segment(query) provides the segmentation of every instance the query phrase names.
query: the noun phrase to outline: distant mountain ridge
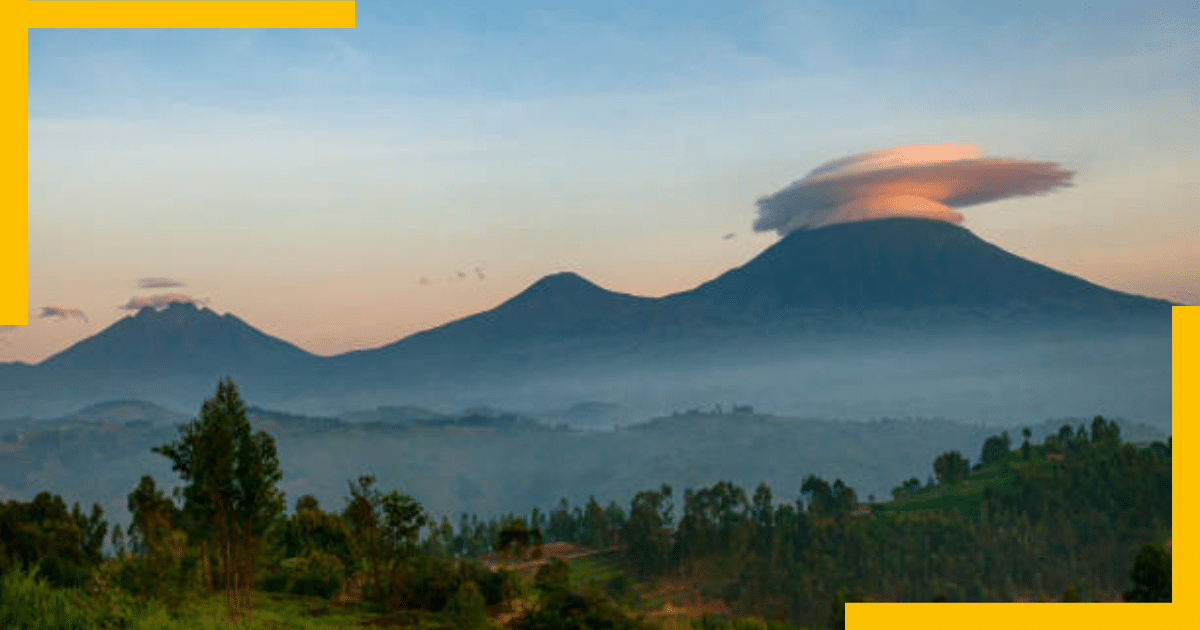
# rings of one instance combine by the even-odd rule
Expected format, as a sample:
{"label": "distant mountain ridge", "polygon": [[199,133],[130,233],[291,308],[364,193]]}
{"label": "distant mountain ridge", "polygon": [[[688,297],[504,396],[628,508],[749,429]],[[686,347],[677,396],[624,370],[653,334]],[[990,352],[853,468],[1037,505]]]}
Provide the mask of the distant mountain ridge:
{"label": "distant mountain ridge", "polygon": [[884,330],[896,334],[947,330],[955,324],[1014,334],[1036,324],[1082,330],[1075,322],[1091,322],[1102,334],[1114,324],[1169,334],[1171,303],[1113,291],[1013,255],[958,226],[936,221],[905,218],[848,223],[788,234],[750,261],[692,289],[655,299],[610,291],[570,272],[550,274],[496,307],[372,349],[323,358],[260,331],[235,316],[179,302],[159,311],[147,307],[37,364],[0,363],[0,416],[48,415],[97,400],[134,397],[177,408],[191,408],[223,376],[230,376],[265,404],[315,411],[330,400],[347,400],[319,410],[365,408],[398,402],[397,391],[468,391],[517,378],[564,374],[572,370],[622,370],[651,362],[694,361],[727,348],[735,352],[755,346],[770,347],[783,341]]}
{"label": "distant mountain ridge", "polygon": [[38,365],[43,367],[105,370],[173,369],[182,365],[208,367],[219,369],[230,362],[260,366],[284,366],[298,362],[315,363],[318,357],[290,343],[265,334],[231,314],[219,315],[207,308],[187,303],[173,303],[161,310],[144,306],[134,316],[123,318],[94,336],[87,338],[48,358]]}

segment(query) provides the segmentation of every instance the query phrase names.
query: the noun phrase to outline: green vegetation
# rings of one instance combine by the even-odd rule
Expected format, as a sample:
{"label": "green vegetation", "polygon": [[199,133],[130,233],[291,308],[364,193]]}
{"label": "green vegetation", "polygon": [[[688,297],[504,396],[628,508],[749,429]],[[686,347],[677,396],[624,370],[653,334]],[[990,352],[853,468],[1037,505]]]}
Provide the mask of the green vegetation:
{"label": "green vegetation", "polygon": [[[799,624],[838,625],[837,607],[829,613],[829,601],[1013,601],[1033,594],[1060,593],[1076,601],[1119,596],[1132,580],[1136,586],[1125,597],[1131,601],[1160,601],[1169,596],[1169,557],[1155,544],[1138,551],[1145,541],[1168,539],[1171,509],[1170,442],[1141,447],[1122,443],[1117,426],[1097,416],[1089,430],[1065,426],[1043,444],[1014,452],[995,449],[1007,442],[1002,435],[984,444],[987,463],[972,472],[959,452],[939,456],[933,464],[939,482],[923,486],[914,478],[896,488],[891,504],[859,505],[852,491],[836,480],[833,485],[812,476],[800,488],[807,500],[772,507],[769,488],[760,486],[752,503],[743,491],[725,482],[697,492],[688,491],[670,557],[658,550],[628,548],[633,562],[644,567],[667,567],[658,573],[703,579],[740,607]],[[1135,553],[1139,560],[1130,579]]]}
{"label": "green vegetation", "polygon": [[[987,437],[975,468],[957,449],[935,457],[929,483],[913,477],[894,488],[892,502],[863,504],[848,483],[807,475],[795,500],[778,502],[765,482],[750,494],[729,480],[677,494],[669,484],[636,493],[626,510],[612,501],[605,508],[593,497],[573,508],[564,497],[553,511],[489,518],[462,513],[456,529],[446,516],[435,521],[412,496],[379,489],[372,474],[351,481],[341,509],[327,512],[313,494],[297,498],[293,514],[284,514],[283,477],[273,435],[251,431],[247,409],[232,382],[222,381],[195,420],[179,428],[177,440],[153,447],[185,482],[168,494],[145,474],[127,496],[130,524],[112,531],[113,557],[101,553],[109,527],[98,504],[88,514],[48,492],[0,506],[0,626],[8,628],[329,628],[368,624],[437,628],[487,628],[503,622],[510,628],[648,628],[679,621],[649,616],[665,599],[659,584],[691,584],[701,600],[721,599],[744,617],[697,616],[691,627],[781,630],[799,627],[840,627],[846,601],[1008,601],[1060,594],[1063,601],[1170,601],[1170,556],[1159,543],[1170,538],[1171,441],[1139,446],[1123,443],[1118,425],[1097,416],[1089,427],[1065,425],[1035,445],[1028,430],[1015,451],[1007,434]],[[587,556],[539,561],[552,542]]]}

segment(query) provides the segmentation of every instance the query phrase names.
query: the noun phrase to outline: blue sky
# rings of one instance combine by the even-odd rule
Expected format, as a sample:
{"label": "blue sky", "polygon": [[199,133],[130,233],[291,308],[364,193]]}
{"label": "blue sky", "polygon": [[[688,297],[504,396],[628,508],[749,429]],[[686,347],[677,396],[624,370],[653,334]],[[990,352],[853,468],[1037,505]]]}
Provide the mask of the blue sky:
{"label": "blue sky", "polygon": [[950,142],[976,142],[993,156],[1057,161],[1078,172],[1075,188],[1044,197],[1011,200],[965,210],[965,226],[1013,252],[1115,288],[1200,304],[1197,157],[1197,3],[872,3],[716,2],[460,3],[456,9],[411,2],[359,0],[354,30],[37,30],[30,33],[30,314],[47,305],[84,309],[90,321],[36,319],[0,335],[0,360],[38,360],[126,315],[116,307],[138,294],[136,278],[162,275],[187,282],[185,290],[307,349],[326,354],[375,345],[495,305],[547,273],[570,268],[610,289],[653,296],[685,289],[752,257],[777,237],[750,231],[755,202],[833,158],[893,146]]}

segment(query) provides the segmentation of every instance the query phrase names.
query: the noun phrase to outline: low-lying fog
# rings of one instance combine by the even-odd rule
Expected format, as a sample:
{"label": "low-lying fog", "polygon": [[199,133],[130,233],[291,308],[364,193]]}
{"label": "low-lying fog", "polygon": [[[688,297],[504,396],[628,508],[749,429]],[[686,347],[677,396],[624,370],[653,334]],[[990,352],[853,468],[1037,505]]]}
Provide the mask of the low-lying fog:
{"label": "low-lying fog", "polygon": [[562,411],[584,400],[615,404],[608,413],[554,415],[575,429],[611,430],[614,422],[628,424],[686,409],[739,404],[777,415],[865,420],[880,418],[932,417],[1011,425],[1057,417],[1105,415],[1149,424],[1169,431],[1171,420],[1171,350],[1169,337],[1129,336],[1096,340],[1041,338],[990,340],[963,337],[886,343],[831,342],[743,354],[727,352],[671,363],[646,363],[530,379],[499,388],[483,387],[473,392],[435,391],[402,402],[448,411],[484,404],[538,415]]}

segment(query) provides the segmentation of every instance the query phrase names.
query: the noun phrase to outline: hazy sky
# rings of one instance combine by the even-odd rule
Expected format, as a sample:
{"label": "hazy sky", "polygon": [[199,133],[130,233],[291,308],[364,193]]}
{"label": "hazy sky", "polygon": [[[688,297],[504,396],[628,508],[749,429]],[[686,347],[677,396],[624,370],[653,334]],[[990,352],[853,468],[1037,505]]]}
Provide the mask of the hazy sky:
{"label": "hazy sky", "polygon": [[961,209],[964,226],[1010,251],[1111,287],[1200,304],[1200,255],[1197,3],[999,3],[928,2],[862,3],[856,8],[813,2],[475,2],[453,10],[397,0],[359,0],[354,30],[38,30],[30,32],[30,325],[0,332],[0,360],[38,361],[130,313],[123,306],[153,303],[156,293],[188,295],[321,355],[376,345],[496,305],[547,273],[571,269],[612,290],[655,296],[689,288],[752,257],[779,237],[752,231],[757,199],[780,190],[829,160],[904,144],[973,143],[994,156],[1056,162],[1076,172],[1073,189]]}

